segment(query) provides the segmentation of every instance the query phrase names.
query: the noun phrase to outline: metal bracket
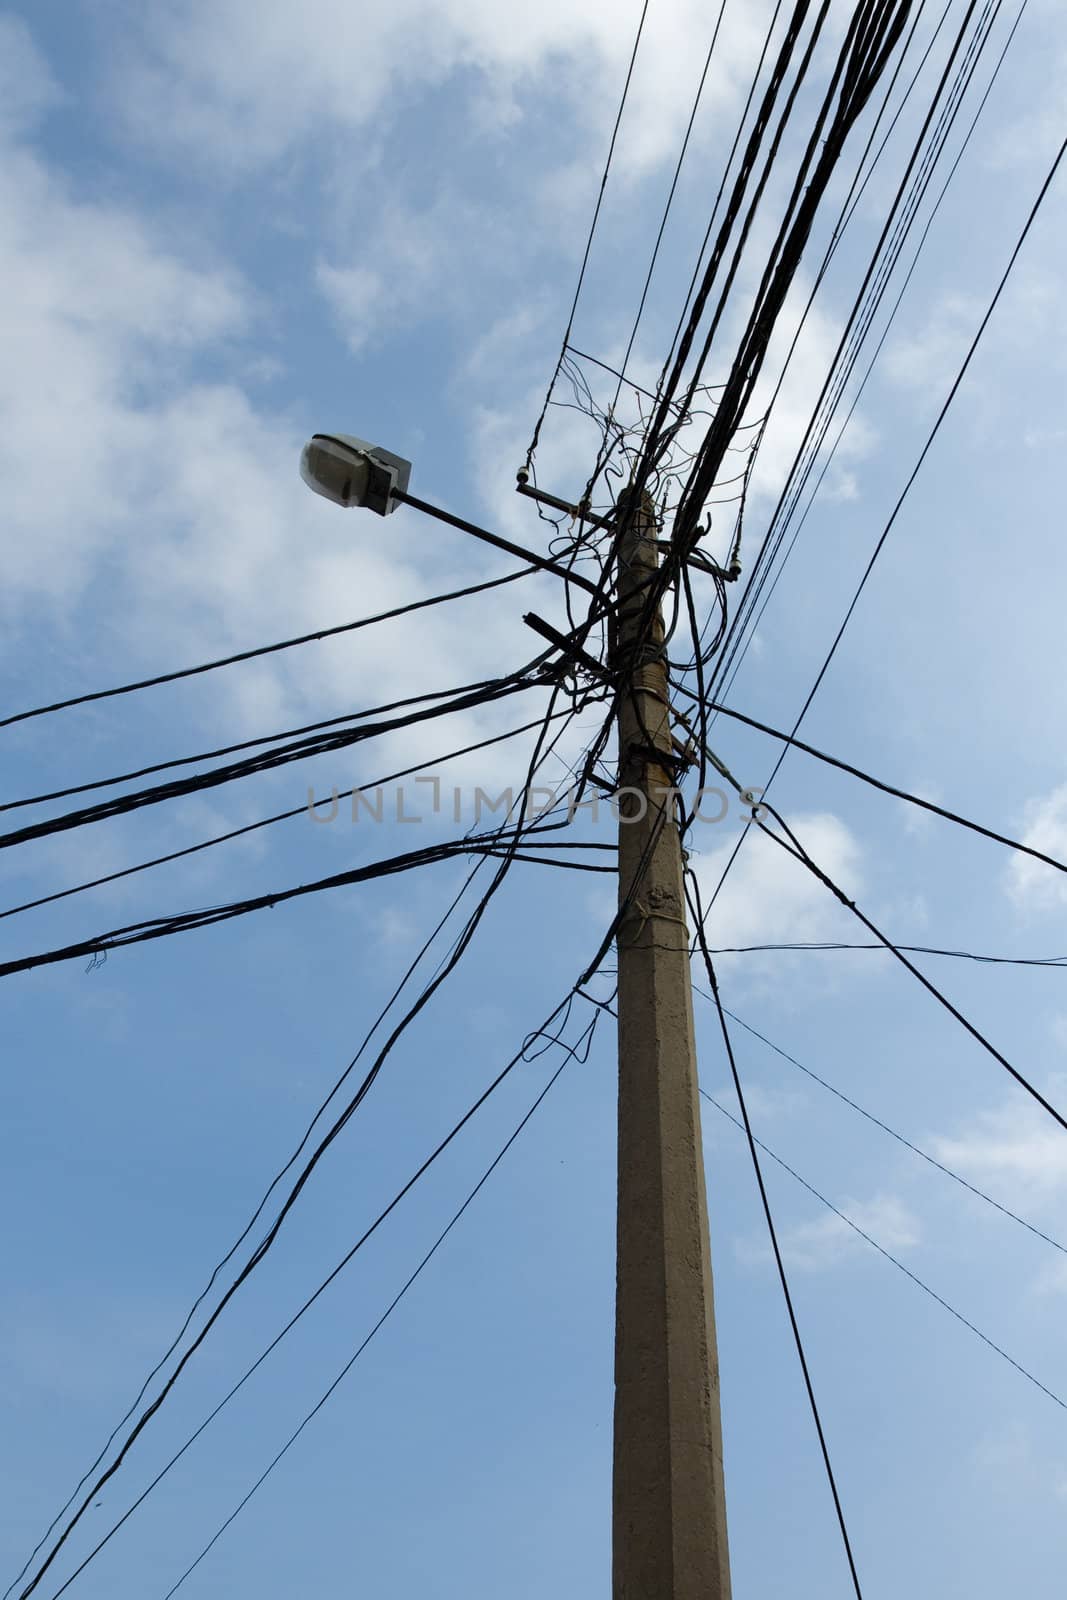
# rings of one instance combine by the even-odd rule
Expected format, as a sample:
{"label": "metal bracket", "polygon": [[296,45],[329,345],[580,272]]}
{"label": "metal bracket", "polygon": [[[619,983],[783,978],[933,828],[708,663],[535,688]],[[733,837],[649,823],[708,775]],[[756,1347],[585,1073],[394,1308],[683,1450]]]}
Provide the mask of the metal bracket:
{"label": "metal bracket", "polygon": [[574,644],[572,640],[554,628],[537,614],[531,612],[524,615],[523,620],[526,625],[556,647],[561,653],[600,681],[609,684],[613,682],[612,676],[601,663]]}
{"label": "metal bracket", "polygon": [[581,520],[593,527],[606,527],[612,525],[616,519],[614,513],[607,515],[593,515],[586,502],[574,505],[548,492],[529,485],[529,474],[526,468],[520,468],[517,474],[517,492],[540,503],[566,513],[576,520]]}

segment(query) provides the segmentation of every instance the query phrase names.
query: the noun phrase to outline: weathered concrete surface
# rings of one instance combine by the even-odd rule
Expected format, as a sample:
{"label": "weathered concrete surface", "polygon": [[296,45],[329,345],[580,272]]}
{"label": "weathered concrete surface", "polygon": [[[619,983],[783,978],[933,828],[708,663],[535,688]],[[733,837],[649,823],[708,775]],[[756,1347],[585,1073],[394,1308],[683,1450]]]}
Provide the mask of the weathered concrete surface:
{"label": "weathered concrete surface", "polygon": [[[619,930],[619,1172],[614,1441],[613,1600],[729,1600],[730,1588],[713,1295],[679,837],[670,794],[669,761],[662,764],[641,749],[671,750],[663,663],[652,659],[632,662],[634,693],[623,695],[619,708],[620,785],[642,792],[620,797],[620,902],[631,900]],[[639,589],[655,566],[654,527],[646,510],[620,549],[621,607],[616,659],[627,663],[643,602]],[[663,632],[659,627],[645,655],[654,657]],[[643,820],[641,793],[649,797]]]}

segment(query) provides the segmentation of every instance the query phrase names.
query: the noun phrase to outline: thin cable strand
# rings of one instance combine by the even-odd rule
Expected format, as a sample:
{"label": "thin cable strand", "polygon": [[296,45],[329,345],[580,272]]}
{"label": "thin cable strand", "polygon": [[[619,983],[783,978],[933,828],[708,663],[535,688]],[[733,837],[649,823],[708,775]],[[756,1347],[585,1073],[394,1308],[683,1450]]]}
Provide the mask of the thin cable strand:
{"label": "thin cable strand", "polygon": [[[174,1453],[141,1494],[95,1545],[52,1596],[52,1600],[58,1600],[133,1514],[295,1326],[346,1268],[368,1241],[520,1062],[526,1059],[526,1040],[522,1049],[517,1052],[369,1226],[341,1260],[312,1293],[181,1447]],[[51,1556],[31,1582],[21,1593],[20,1600],[26,1600],[37,1586],[51,1562]],[[572,998],[573,993],[553,1011],[534,1037],[544,1033]]]}
{"label": "thin cable strand", "polygon": [[[960,1312],[818,1190],[763,1142],[753,1136],[756,1145],[810,1194],[925,1293],[994,1352],[1061,1408],[1067,1410],[1067,1402],[1052,1390]],[[740,1130],[746,1131],[743,1123],[706,1091],[701,1089],[701,1095]]]}
{"label": "thin cable strand", "polygon": [[535,567],[525,567],[513,573],[400,606],[372,616],[237,653],[191,667],[176,670],[103,690],[94,691],[0,718],[1,728],[66,709],[128,694],[210,672],[232,665],[341,635],[404,616],[420,610],[460,599],[511,583],[534,572]]}
{"label": "thin cable strand", "polygon": [[[998,305],[1008,279],[1067,151],[1067,137],[1061,144],[1029,212],[990,302],[973,337],[963,361],[912,470],[901,491],[875,546],[842,622],[797,718],[789,738],[794,739],[830,666],[879,556],[969,369],[984,333]],[[788,751],[788,744],[781,754],[767,787],[779,769]]]}
{"label": "thin cable strand", "polygon": [[1067,1132],[1067,1119],[991,1042],[859,908],[809,856],[778,812],[763,799],[759,808],[770,813],[788,837],[788,842],[770,828],[757,816],[752,817],[756,826],[777,844],[807,867],[835,896],[956,1020],[1063,1129]]}
{"label": "thin cable strand", "polygon": [[[317,818],[318,807],[324,802],[313,800],[310,791],[307,803],[235,828],[224,833],[117,871],[0,911],[0,920],[119,880],[197,853],[283,821],[306,815]],[[332,806],[343,800],[371,794],[404,777],[421,773],[541,727],[545,719],[537,718],[504,732],[398,770],[348,790],[330,792],[329,801]],[[571,717],[568,709],[553,714],[551,721]]]}
{"label": "thin cable strand", "polygon": [[[270,1476],[309,1424],[328,1402],[357,1361],[414,1284],[516,1141],[572,1059],[584,1059],[580,1056],[567,1053],[498,1153],[377,1321],[316,1403],[301,1421],[234,1509],[164,1596],[164,1600],[171,1600],[187,1579],[200,1564]],[[589,1047],[599,1013],[595,1013],[587,1031]]]}
{"label": "thin cable strand", "polygon": [[[857,1102],[726,1007],[728,1017],[840,1101],[904,1147],[991,1207],[1061,1253],[1067,1254],[1067,1246],[1043,1231],[998,1201],[950,1167],[940,1161]],[[710,1002],[714,998],[694,984],[694,991]]]}
{"label": "thin cable strand", "polygon": [[[28,1600],[100,1489],[119,1470],[130,1448],[169,1396],[184,1369],[238,1290],[266,1256],[320,1160],[365,1100],[396,1043],[424,1009],[456,967],[470,945],[488,907],[510,870],[510,858],[502,860],[468,922],[445,962],[392,1029],[357,1090],[305,1162],[262,1241],[238,1273],[152,1403],[143,1412],[107,1467],[99,1476],[58,1535],[30,1583],[21,1592],[18,1600]],[[526,819],[530,787],[543,759],[551,714],[554,709],[558,687],[550,700],[544,726],[528,766],[517,826],[514,830],[516,846]],[[559,739],[558,733],[549,750]]]}
{"label": "thin cable strand", "polygon": [[622,93],[610,141],[609,147],[580,268],[576,287],[561,345],[559,358],[548,388],[542,410],[536,423],[526,458],[527,469],[531,468],[538,444],[541,430],[569,342],[583,285],[621,123],[624,112],[649,6],[649,0],[644,0]]}
{"label": "thin cable strand", "polygon": [[937,804],[886,782],[843,760],[835,757],[795,737],[795,733],[787,734],[734,709],[713,701],[707,709],[715,711],[797,749],[822,762],[855,777],[870,787],[922,809],[1020,853],[1026,854],[1062,872],[1067,872],[1067,864],[1034,847],[1000,833]]}
{"label": "thin cable strand", "polygon": [[700,947],[715,1003],[731,1074],[741,1113],[753,1168],[807,1394],[815,1426],[853,1587],[858,1600],[862,1600],[862,1592],[842,1504],[810,1373],[759,1157],[757,1146],[719,992],[717,979],[704,934],[704,920],[695,875],[686,867],[686,892],[694,918],[696,937]]}

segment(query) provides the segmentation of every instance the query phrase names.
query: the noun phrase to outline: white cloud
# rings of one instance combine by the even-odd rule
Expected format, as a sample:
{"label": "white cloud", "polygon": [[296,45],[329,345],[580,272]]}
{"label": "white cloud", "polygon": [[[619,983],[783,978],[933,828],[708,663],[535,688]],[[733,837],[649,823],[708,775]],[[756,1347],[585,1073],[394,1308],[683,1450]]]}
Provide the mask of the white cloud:
{"label": "white cloud", "polygon": [[[745,417],[750,422],[764,415],[781,378],[781,383],[752,477],[749,497],[754,501],[776,499],[810,422],[814,402],[831,367],[841,334],[842,320],[817,299],[807,308],[811,280],[803,273],[794,280],[775,330],[760,379]],[[847,423],[820,494],[838,501],[853,502],[862,497],[859,483],[851,468],[870,454],[877,440],[874,430],[858,409]],[[827,435],[827,445],[835,442],[840,424],[836,422]],[[799,327],[796,347],[790,356],[790,348]],[[841,408],[842,422],[848,408]],[[788,355],[788,366],[781,372]]]}
{"label": "white cloud", "polygon": [[[955,1135],[929,1136],[924,1143],[938,1159],[1015,1209],[1024,1206],[1046,1210],[1067,1198],[1067,1137],[1045,1112],[1020,1094],[996,1109],[983,1111],[970,1125]],[[1046,1092],[1055,1105],[1067,1099],[1067,1079],[1057,1074]]]}
{"label": "white cloud", "polygon": [[[933,815],[904,801],[897,801],[897,807],[904,832],[913,837],[925,837],[929,835],[934,821]],[[936,786],[928,784],[921,787],[912,786],[913,792],[933,803],[941,803],[941,794]]]}
{"label": "white cloud", "polygon": [[[1038,103],[1029,105],[1019,114],[998,122],[996,141],[986,153],[986,164],[992,172],[1007,172],[1027,178],[1034,172],[1036,163],[1044,164],[1062,139],[1067,112],[1067,54],[1053,34],[1045,38],[1048,46],[1043,73],[1043,92]],[[1031,20],[1034,25],[1063,20],[1058,4],[1053,0],[1053,4],[1034,7]]]}
{"label": "white cloud", "polygon": [[431,202],[419,208],[403,203],[380,178],[368,180],[365,204],[380,208],[388,223],[380,229],[342,228],[330,252],[333,259],[320,258],[315,267],[315,283],[354,353],[371,344],[381,345],[416,323],[452,316],[473,323],[473,282],[491,274],[500,285],[512,282],[518,266],[513,238],[491,203],[459,186],[452,174],[443,174]]}
{"label": "white cloud", "polygon": [[990,1427],[970,1449],[972,1466],[988,1479],[992,1490],[998,1497],[1002,1495],[1004,1482],[1010,1481],[1016,1492],[1023,1493],[1040,1505],[1049,1496],[1056,1500],[1067,1500],[1067,1475],[1061,1470],[1057,1456],[1046,1452],[1038,1446],[1032,1430],[1016,1417],[1006,1423]]}
{"label": "white cloud", "polygon": [[753,1083],[744,1086],[746,1105],[755,1123],[761,1124],[770,1119],[788,1119],[807,1106],[808,1097],[803,1090],[788,1088],[776,1088]]}
{"label": "white cloud", "polygon": [[[934,822],[933,814],[906,801],[901,800],[894,803],[905,833],[914,837],[925,837],[929,832]],[[928,778],[920,777],[910,782],[907,786],[910,793],[933,804],[944,804],[944,797],[940,784]]]}
{"label": "white cloud", "polygon": [[380,316],[388,297],[384,279],[379,272],[358,266],[339,268],[320,261],[316,268],[316,282],[341,326],[350,349],[357,353],[373,334],[380,323]]}
{"label": "white cloud", "polygon": [[1022,432],[1022,442],[1028,450],[1046,452],[1053,448],[1060,447],[1067,438],[1067,428],[1055,426],[1027,426]]}
{"label": "white cloud", "polygon": [[[375,14],[313,0],[299,13],[276,9],[266,22],[251,0],[183,0],[165,13],[131,16],[129,47],[116,69],[113,97],[133,119],[141,138],[183,158],[191,149],[223,177],[306,158],[327,181],[330,221],[315,278],[352,350],[363,350],[391,323],[443,312],[452,296],[470,313],[473,275],[493,274],[496,304],[517,282],[514,230],[464,175],[465,138],[477,131],[481,160],[494,137],[516,140],[518,122],[559,101],[559,123],[575,119],[580,156],[542,163],[527,184],[522,227],[534,246],[578,255],[598,183],[599,161],[588,154],[605,148],[638,19],[601,0],[576,8],[560,0],[515,11],[490,0],[403,0]],[[676,154],[704,60],[694,41],[710,40],[713,21],[694,0],[661,0],[648,14],[617,146],[602,233],[618,221],[611,208],[632,209],[632,185]],[[751,491],[752,504],[777,494],[838,341],[839,323],[820,303],[807,316],[763,444]],[[413,211],[389,158],[392,136],[440,84],[463,72],[464,97],[455,159],[434,162],[432,203]],[[689,157],[693,171],[735,115],[763,40],[770,5],[740,8],[718,40]],[[858,415],[852,419],[824,488],[831,499],[854,501],[861,492],[853,467],[873,446],[871,429]],[[800,281],[789,296],[748,420],[765,408],[806,303],[809,284]],[[597,441],[586,437],[574,476],[577,494]],[[582,314],[596,325],[604,314],[590,282]],[[630,370],[654,382],[659,362],[643,362],[638,348]],[[745,265],[740,299],[755,289],[756,269]],[[569,477],[550,439],[553,479]],[[526,384],[511,371],[506,409]],[[828,22],[823,50],[842,30],[837,13]],[[619,323],[592,345],[612,360],[608,345]],[[717,531],[733,519],[729,507],[715,514]],[[523,446],[535,410],[523,410]],[[757,218],[755,251],[761,235],[773,222]],[[513,167],[514,144],[500,149]]]}
{"label": "white cloud", "polygon": [[1000,1479],[1007,1472],[1017,1479],[1025,1472],[1029,1475],[1034,1465],[1033,1444],[1028,1430],[1018,1421],[1013,1421],[1007,1428],[989,1434],[974,1448],[973,1457],[976,1465],[985,1470],[993,1472]]}
{"label": "white cloud", "polygon": [[882,903],[880,914],[883,923],[899,929],[905,929],[912,938],[918,938],[929,928],[931,920],[928,901],[922,892],[903,890]]}
{"label": "white cloud", "polygon": [[[895,1195],[880,1193],[866,1201],[845,1198],[839,1202],[839,1210],[857,1226],[852,1228],[840,1217],[827,1210],[815,1219],[779,1229],[779,1240],[787,1267],[805,1271],[825,1270],[872,1248],[855,1230],[860,1228],[886,1250],[897,1255],[917,1246],[921,1237],[919,1221]],[[770,1259],[769,1246],[753,1238],[737,1243],[737,1253],[742,1260],[752,1264],[762,1263]]]}
{"label": "white cloud", "polygon": [[249,293],[232,272],[211,265],[198,266],[167,249],[132,216],[112,206],[80,203],[34,156],[14,145],[4,149],[0,169],[0,205],[6,220],[0,244],[0,303],[4,308],[5,361],[0,376],[0,468],[5,486],[4,601],[10,612],[32,595],[62,602],[76,597],[97,561],[120,542],[160,520],[159,490],[174,469],[166,413],[192,350],[242,332],[248,322]]}
{"label": "white cloud", "polygon": [[[752,828],[710,912],[707,925],[710,945],[737,946],[768,943],[822,941],[843,936],[854,937],[855,922],[825,886],[801,863],[764,834]],[[790,818],[790,826],[815,863],[852,898],[863,888],[861,853],[858,843],[842,820],[829,813],[809,813]],[[707,855],[694,855],[692,861],[706,906],[734,847],[733,833]],[[694,829],[694,845],[704,846],[713,829]]]}
{"label": "white cloud", "polygon": [[[1012,856],[1005,873],[1005,884],[1008,893],[1017,906],[1028,911],[1048,912],[1067,906],[1067,875],[1030,857],[1017,853]],[[1067,784],[1062,784],[1045,796],[1031,800],[1026,807],[1021,842],[1067,863]]]}
{"label": "white cloud", "polygon": [[1067,1294],[1067,1260],[1061,1259],[1046,1264],[1039,1273],[1033,1287],[1035,1293],[1042,1296],[1055,1296]]}
{"label": "white cloud", "polygon": [[[1058,376],[1067,328],[1058,274],[1024,257],[1014,269],[988,326],[983,330],[967,390],[967,404],[978,438],[985,440],[1003,429],[1006,417],[1029,449],[1055,449],[1057,431],[1054,422],[1035,422],[1006,409],[1005,396],[1018,392],[1018,385],[1031,382],[1034,367]],[[889,342],[879,365],[884,376],[907,394],[910,404],[922,413],[932,413],[944,403],[989,308],[989,288],[978,294],[947,290],[925,310],[910,331],[897,333]],[[1005,264],[1017,223],[1006,237],[1000,236],[991,247]],[[995,383],[987,375],[997,373]]]}
{"label": "white cloud", "polygon": [[[0,290],[6,357],[0,376],[0,468],[5,484],[6,537],[0,564],[0,600],[12,645],[18,628],[70,617],[106,571],[108,584],[96,609],[97,628],[114,630],[130,665],[175,665],[380,611],[488,575],[484,550],[454,539],[447,558],[428,556],[424,529],[415,513],[397,513],[389,541],[352,541],[353,522],[307,494],[295,470],[302,439],[287,418],[258,407],[237,383],[202,378],[204,358],[240,368],[245,359],[241,341],[256,325],[257,297],[234,270],[179,249],[169,233],[115,204],[85,202],[24,145],[7,139],[0,164],[0,201],[6,220],[0,243]],[[478,626],[462,605],[337,641],[223,675],[209,710],[240,736],[490,675],[535,653],[520,613],[539,590],[531,579],[524,600],[478,608]],[[400,754],[429,757],[533,716],[510,705],[470,715],[446,734],[429,727],[404,741]],[[484,760],[485,782],[514,778],[517,760],[505,746]],[[377,758],[402,766],[395,744]]]}
{"label": "white cloud", "polygon": [[[745,1099],[757,1136],[762,1125],[768,1120],[784,1120],[794,1116],[808,1104],[808,1097],[802,1089],[773,1087],[751,1082],[743,1084]],[[720,1085],[715,1094],[714,1099],[736,1118],[740,1119],[740,1110],[732,1083]],[[702,1113],[704,1124],[710,1126],[715,1106]],[[703,988],[698,966],[694,974],[698,988]]]}
{"label": "white cloud", "polygon": [[[517,98],[528,91],[560,93],[602,132],[615,113],[639,11],[598,0],[576,7],[567,0],[545,0],[537,6],[501,6],[497,0],[394,0],[388,7],[336,6],[332,0],[309,0],[300,8],[264,8],[251,0],[179,0],[164,12],[129,11],[128,45],[111,88],[142,138],[175,151],[190,150],[216,170],[251,168],[274,162],[316,136],[331,139],[337,130],[369,129],[376,162],[379,129],[459,70],[473,76],[472,99],[482,132],[508,132],[518,119]],[[649,15],[631,89],[630,112],[617,154],[621,170],[646,171],[676,151],[701,68],[692,41],[710,39],[712,20],[697,0],[662,0]],[[769,7],[745,6],[720,38],[706,103],[723,117],[735,110],[739,84],[758,53]],[[360,164],[349,138],[345,163]]]}
{"label": "white cloud", "polygon": [[508,310],[489,325],[475,343],[466,357],[463,374],[464,378],[477,382],[486,376],[495,379],[499,373],[512,365],[517,356],[523,356],[525,343],[540,332],[545,314],[545,306],[542,298],[541,303],[532,304],[527,302],[517,308]]}
{"label": "white cloud", "polygon": [[[521,541],[530,539],[529,503],[515,493],[515,470],[523,462],[534,419],[538,416],[544,399],[547,376],[543,371],[530,383],[514,390],[508,402],[497,405],[473,404],[471,456],[478,468],[479,488],[495,528]],[[544,487],[566,499],[579,497],[584,490],[600,435],[571,410],[550,409],[546,416],[538,455],[552,463],[552,477]]]}
{"label": "white cloud", "polygon": [[410,948],[418,943],[418,929],[416,921],[409,912],[396,907],[386,907],[378,916],[376,923],[376,933],[387,945],[405,945]]}
{"label": "white cloud", "polygon": [[[0,561],[7,648],[17,649],[20,633],[80,622],[79,606],[92,606],[93,631],[79,627],[79,638],[100,640],[99,661],[79,662],[103,682],[191,662],[378,612],[482,578],[513,563],[458,537],[432,536],[416,513],[401,511],[391,520],[389,539],[354,539],[360,524],[307,494],[295,470],[302,439],[289,418],[257,404],[240,382],[203,375],[250,371],[260,358],[246,336],[262,332],[258,298],[239,274],[118,203],[86,201],[25,145],[0,133],[0,199],[7,222],[0,241],[0,292],[7,358],[0,372],[0,456],[8,534]],[[536,653],[520,615],[529,604],[551,615],[545,584],[529,578],[522,596],[505,589],[488,607],[481,598],[219,674],[202,706],[203,728],[219,727],[228,741],[496,674]],[[315,767],[321,792],[369,780],[532,719],[544,704],[540,695],[467,714],[440,728],[431,723]],[[456,780],[498,791],[524,775],[529,736],[465,759]],[[102,835],[71,859],[30,852],[39,867],[88,878],[126,864]],[[242,796],[235,796],[224,819],[186,808],[175,820],[175,842],[250,819]],[[352,295],[357,285],[351,272],[336,279]],[[409,235],[396,251],[417,257]],[[215,870],[212,852],[195,869]],[[290,804],[305,792],[301,775]]]}
{"label": "white cloud", "polygon": [[854,502],[860,498],[859,479],[855,473],[847,470],[840,469],[833,475],[828,475],[828,487],[822,491],[823,498],[832,503],[843,503]]}
{"label": "white cloud", "polygon": [[985,306],[977,297],[951,292],[943,297],[926,317],[920,332],[892,337],[882,359],[882,370],[889,379],[913,393],[924,397],[931,406],[940,403],[957,370],[982,316]]}
{"label": "white cloud", "polygon": [[0,14],[0,131],[7,133],[23,130],[35,124],[44,113],[62,101],[63,94],[35,43],[26,25],[21,19],[9,14]]}

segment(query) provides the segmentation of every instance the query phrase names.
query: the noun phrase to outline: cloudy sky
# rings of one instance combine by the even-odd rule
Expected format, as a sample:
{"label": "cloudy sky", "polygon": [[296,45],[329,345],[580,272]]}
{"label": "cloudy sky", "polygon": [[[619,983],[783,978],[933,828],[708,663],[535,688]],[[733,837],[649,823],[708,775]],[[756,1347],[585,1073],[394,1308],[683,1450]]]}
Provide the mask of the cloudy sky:
{"label": "cloudy sky", "polygon": [[[332,625],[508,571],[513,563],[408,510],[382,523],[310,497],[296,473],[301,442],[315,429],[353,431],[413,459],[412,490],[540,549],[548,531],[512,488],[558,353],[639,15],[636,4],[360,3],[44,1],[0,11],[0,439],[4,714]],[[738,1026],[736,1043],[758,1136],[856,1229],[769,1159],[768,1178],[865,1594],[1060,1594],[1067,1506],[1067,1137],[889,956],[837,951],[729,955],[720,967],[725,1004],[794,1062]],[[109,1434],[473,864],[462,860],[158,943],[3,980],[4,1320],[0,1338],[7,1485],[0,1510],[5,1583],[14,1576]],[[328,1404],[184,1585],[189,1596],[324,1592],[481,1597],[609,1594],[614,1062],[604,1022]],[[911,790],[1067,858],[1062,477],[1067,322],[1060,282],[1067,237],[1062,176],[1049,194],[937,441],[904,505],[804,728],[809,741]],[[1029,0],[879,357],[730,693],[731,704],[776,727],[791,726],[958,369],[1066,130],[1067,26],[1052,0]],[[567,991],[611,917],[610,881],[517,864],[449,986],[416,1023],[303,1195],[270,1258],[238,1297],[37,1593],[52,1595]],[[538,579],[180,684],[1,729],[5,802],[515,669],[536,651],[521,613],[564,614],[552,580]],[[71,1589],[162,1600],[373,1327],[559,1063],[526,1061]],[[704,1103],[735,1595],[834,1600],[851,1592],[745,1148],[727,1117]],[[774,800],[823,867],[899,942],[1010,956],[1067,956],[1067,879],[791,753]],[[419,761],[469,795],[522,780],[523,739],[456,762],[448,752],[534,717],[523,700],[0,854],[3,910]],[[651,0],[572,340],[608,365],[622,359],[715,19],[693,0]],[[184,861],[0,921],[2,960],[140,919],[265,892],[413,847],[456,827],[350,819],[323,826],[302,817]],[[771,8],[729,0],[629,370],[654,383],[673,332]],[[927,77],[905,110],[804,326],[754,478],[745,538],[757,545],[902,171]],[[920,957],[923,969],[1049,1099],[1067,1104],[1067,979],[1062,971]],[[856,924],[799,866],[761,837],[747,839],[708,924],[720,946],[854,939]],[[573,412],[551,412],[536,462],[540,483],[569,498],[582,490],[597,438]],[[925,222],[1018,13],[1000,9],[920,222]],[[766,783],[778,747],[720,718],[715,747],[744,783]],[[694,870],[714,886],[741,826],[737,814],[694,830]],[[800,1063],[1053,1241],[997,1211],[832,1095]],[[735,1113],[713,1018],[696,998],[702,1083]],[[769,366],[776,381],[816,265],[806,259]],[[835,0],[817,76],[850,10]],[[941,7],[919,19],[911,62],[934,34]],[[966,9],[955,0],[927,71]]]}

